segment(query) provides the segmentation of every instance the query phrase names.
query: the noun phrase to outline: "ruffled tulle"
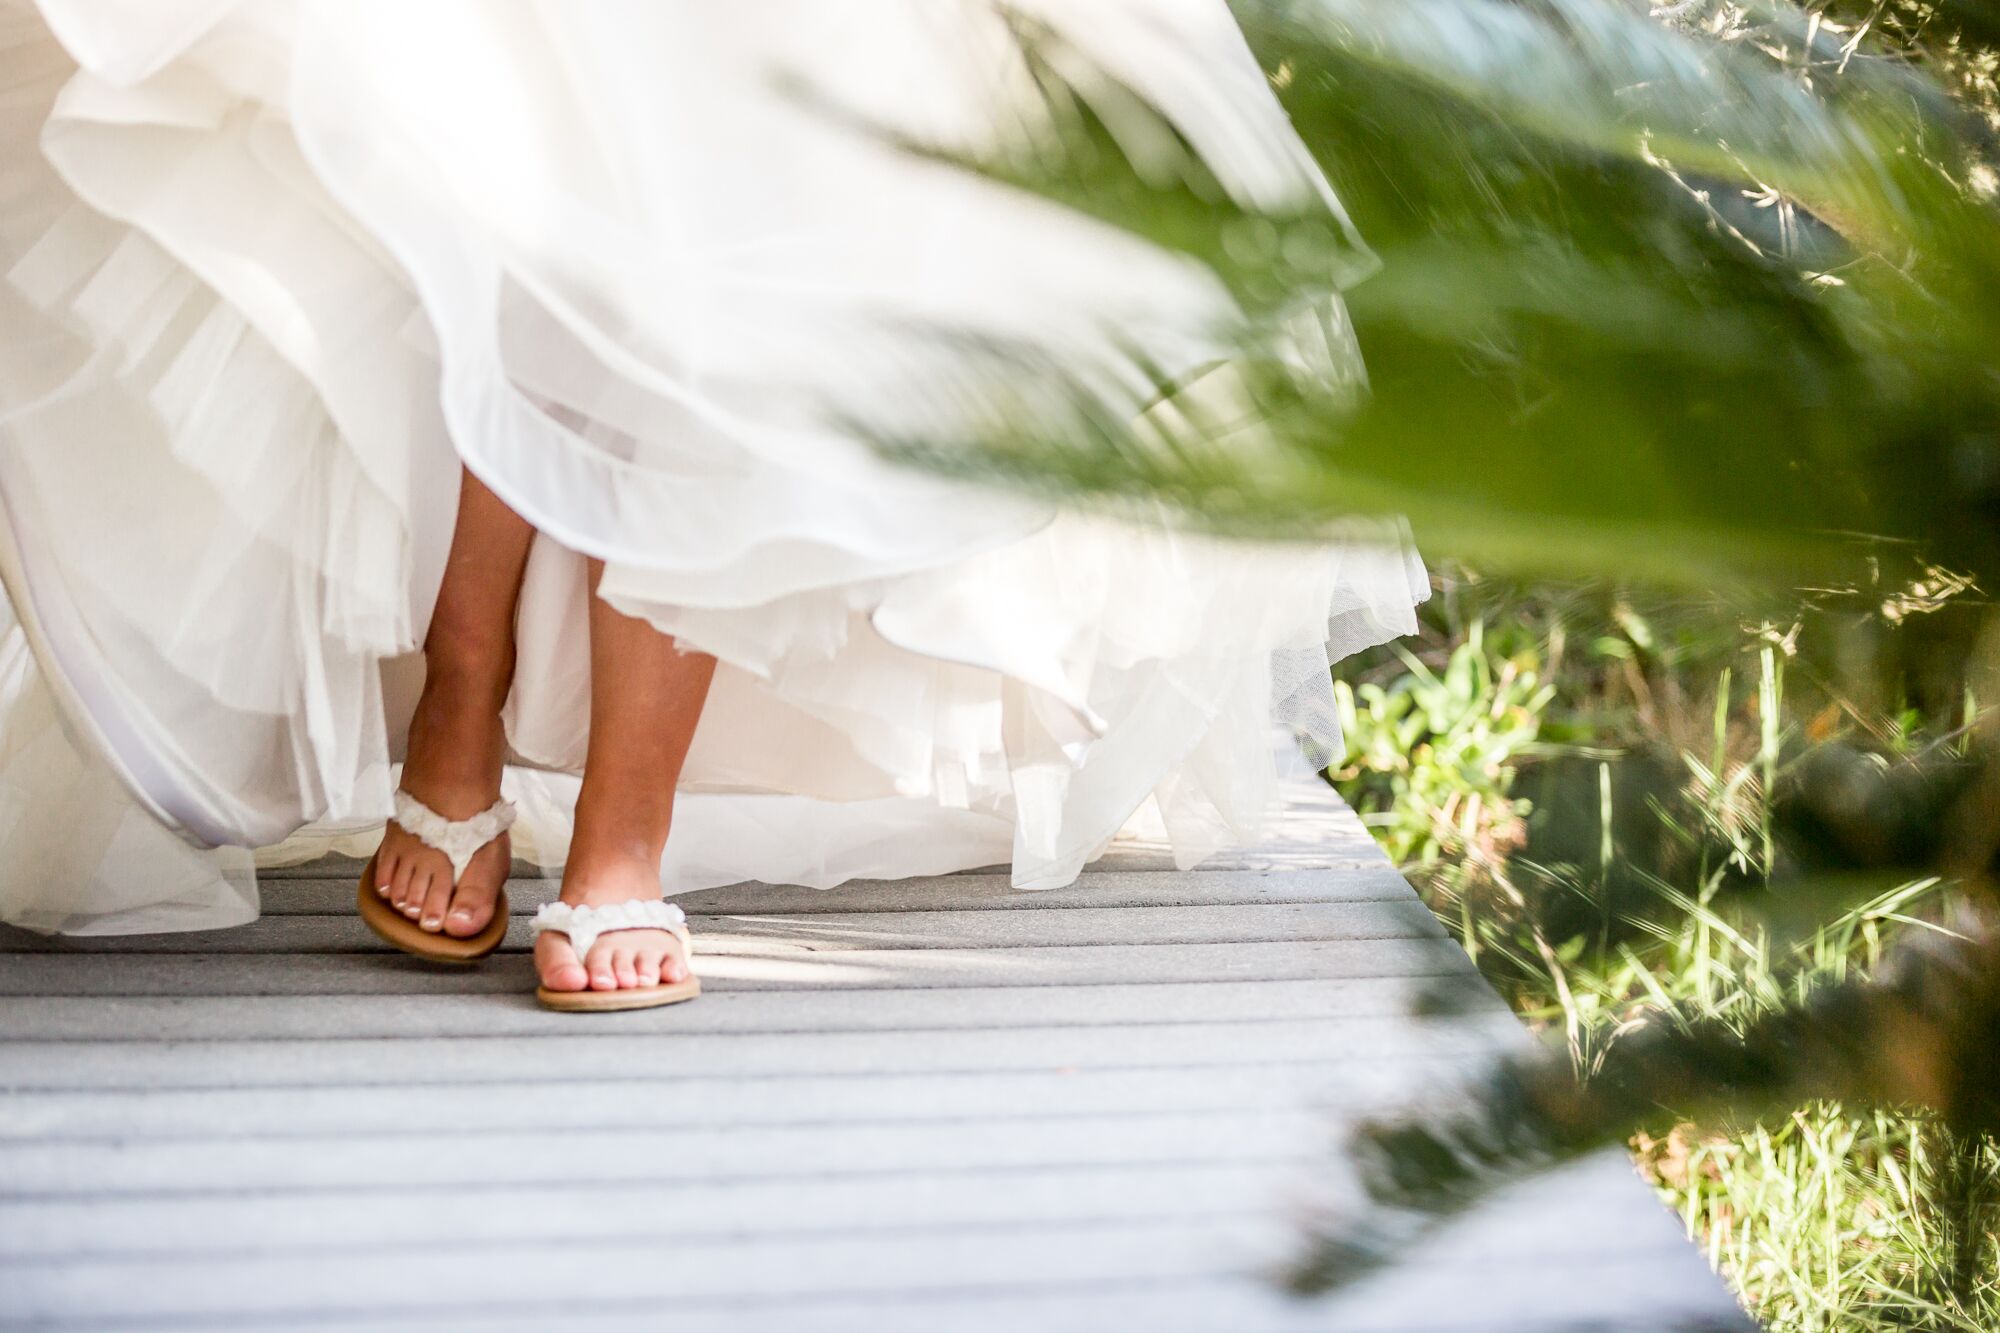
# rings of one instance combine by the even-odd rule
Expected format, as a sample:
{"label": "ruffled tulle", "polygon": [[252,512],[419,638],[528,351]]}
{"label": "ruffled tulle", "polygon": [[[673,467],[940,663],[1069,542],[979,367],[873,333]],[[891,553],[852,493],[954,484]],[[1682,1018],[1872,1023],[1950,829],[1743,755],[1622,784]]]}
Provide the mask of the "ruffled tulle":
{"label": "ruffled tulle", "polygon": [[[907,426],[909,369],[939,352],[917,329],[947,327],[1089,357],[1110,327],[1166,364],[1203,364],[1228,298],[1201,269],[1050,207],[900,153],[857,123],[978,147],[1030,114],[1010,26],[977,0],[743,6],[462,0],[148,0],[147,5],[5,0],[0,16],[0,565],[19,622],[0,643],[0,863],[44,868],[0,885],[0,917],[50,930],[217,925],[255,911],[243,847],[358,849],[386,813],[464,465],[540,528],[519,613],[520,669],[507,712],[520,851],[559,865],[588,718],[584,554],[608,561],[602,595],[722,662],[687,765],[664,879],[675,890],[746,879],[817,884],[1008,863],[1024,888],[1066,883],[1144,805],[1187,863],[1255,832],[1272,797],[1269,718],[1331,743],[1328,660],[1409,630],[1426,581],[1400,525],[1373,523],[1325,547],[1265,549],[1043,507],[884,465],[853,433],[856,411]],[[1016,5],[1151,97],[1245,199],[1320,205],[1339,237],[1315,323],[1328,373],[1359,375],[1333,288],[1369,263],[1218,0]],[[60,807],[77,831],[68,847],[43,816]]]}
{"label": "ruffled tulle", "polygon": [[258,899],[252,854],[237,848],[193,848],[139,804],[111,769],[77,746],[36,666],[21,627],[0,604],[0,854],[5,856],[6,876],[0,883],[0,904],[7,922],[43,932],[114,933],[202,929],[245,923],[257,917]]}

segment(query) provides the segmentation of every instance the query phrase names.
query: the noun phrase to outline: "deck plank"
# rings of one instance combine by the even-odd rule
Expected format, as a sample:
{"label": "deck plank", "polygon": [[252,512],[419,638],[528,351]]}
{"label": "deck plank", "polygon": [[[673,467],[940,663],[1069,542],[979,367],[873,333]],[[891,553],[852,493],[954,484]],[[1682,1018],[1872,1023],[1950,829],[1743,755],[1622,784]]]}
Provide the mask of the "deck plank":
{"label": "deck plank", "polygon": [[[722,955],[783,949],[792,953],[954,947],[984,950],[1128,943],[1141,944],[1443,938],[1444,932],[1422,904],[1408,897],[1401,901],[1332,902],[1070,909],[1047,913],[1004,910],[918,911],[824,914],[723,915],[689,914],[690,928],[699,934],[701,953]],[[391,952],[351,910],[335,915],[268,915],[244,927],[170,935],[52,938],[17,932],[6,944],[16,953],[348,953]],[[522,954],[532,946],[529,922],[514,918],[503,947]]]}
{"label": "deck plank", "polygon": [[[740,884],[686,895],[707,993],[697,1004],[622,1016],[552,1015],[532,1005],[523,921],[503,954],[477,970],[437,971],[384,951],[350,916],[356,864],[327,861],[266,874],[263,919],[235,932],[57,941],[0,932],[0,1324],[216,1328],[365,1323],[372,1327],[508,1329],[663,1323],[690,1330],[1356,1330],[1362,1333],[1555,1333],[1559,1330],[1748,1327],[1724,1288],[1615,1151],[1528,1184],[1418,1246],[1396,1267],[1330,1302],[1292,1302],[1265,1277],[1294,1244],[1298,1204],[1351,1201],[1357,1188],[1330,1148],[1344,1122],[1528,1040],[1456,947],[1324,787],[1301,787],[1270,845],[1195,871],[1176,871],[1161,847],[1121,845],[1071,888],[1028,894],[991,872],[821,890]],[[425,1237],[427,1263],[380,1261],[387,1218],[400,1238]],[[532,874],[509,884],[512,912],[526,916],[553,888]],[[1418,1022],[1412,1005],[1442,988],[1460,1002],[1451,1019]]]}
{"label": "deck plank", "polygon": [[[1041,1025],[1081,1026],[1320,1018],[1332,1021],[1382,1020],[1402,1028],[1420,985],[1405,978],[1313,979],[1260,981],[1228,980],[1021,987],[965,987],[944,991],[874,988],[831,991],[811,999],[814,1031],[913,1031]],[[151,1041],[376,1038],[401,1041],[413,1037],[411,1006],[400,996],[272,996],[247,1005],[238,997],[194,996],[166,1001],[134,997],[21,997],[10,1005],[6,1041],[86,1042],[130,1040],[136,1033]],[[620,1031],[632,1033],[797,1031],[800,999],[781,991],[720,989],[696,1009],[638,1011]],[[578,1031],[570,1019],[524,1004],[496,1004],[491,997],[439,996],[422,1004],[422,1035],[433,1037],[570,1036]],[[1484,1010],[1504,1022],[1505,1007],[1488,995]]]}
{"label": "deck plank", "polygon": [[329,1135],[355,1125],[450,1125],[460,1133],[530,1132],[558,1122],[574,1132],[633,1127],[890,1123],[1000,1115],[1034,1118],[1138,1112],[1174,1107],[1193,1112],[1278,1109],[1307,1106],[1352,1114],[1459,1066],[1463,1053],[1443,1048],[1382,1062],[1328,1064],[1295,1060],[1212,1068],[1191,1079],[1184,1068],[1037,1069],[799,1074],[775,1088],[771,1080],[677,1077],[671,1070],[634,1078],[425,1084],[354,1084],[330,1098],[321,1086],[212,1087],[18,1090],[9,1094],[0,1139],[60,1143]]}
{"label": "deck plank", "polygon": [[[1038,987],[1096,983],[1397,977],[1451,980],[1466,977],[1465,955],[1447,939],[1394,939],[1031,947],[1008,949],[1003,956],[977,949],[818,951],[792,948],[781,938],[762,950],[745,948],[719,957],[705,940],[696,947],[706,993],[736,989],[824,991],[839,988]],[[479,969],[439,970],[396,954],[377,950],[359,954],[70,954],[46,952],[8,955],[0,974],[0,996],[239,996],[341,994],[508,995],[523,1003],[534,985],[531,964],[521,951],[498,956]]]}
{"label": "deck plank", "polygon": [[[527,1243],[559,1235],[566,1246],[604,1239],[715,1237],[750,1231],[774,1237],[852,1230],[938,1229],[1055,1219],[1102,1221],[1175,1217],[1192,1221],[1210,1212],[1250,1217],[1272,1207],[1272,1174],[1266,1161],[1187,1160],[1172,1174],[1147,1161],[949,1169],[934,1166],[881,1172],[677,1181],[671,1211],[658,1207],[657,1182],[647,1179],[612,1187],[600,1182],[489,1183],[288,1190],[279,1202],[260,1190],[0,1201],[0,1268],[56,1258],[124,1260],[370,1250],[368,1221],[390,1212],[416,1233],[460,1251],[488,1242]],[[1566,1191],[1573,1204],[1615,1209],[1630,1196],[1630,1179],[1620,1171],[1596,1169],[1573,1178]],[[1515,1228],[1489,1228],[1454,1243],[1521,1255],[1544,1242]],[[1615,1231],[1589,1239],[1631,1249],[1632,1237]]]}
{"label": "deck plank", "polygon": [[15,1089],[297,1086],[343,1087],[358,1083],[400,1082],[430,1084],[508,1081],[527,1066],[554,1080],[599,1078],[672,1068],[679,1078],[783,1078],[798,1074],[1027,1069],[1181,1068],[1192,1071],[1281,1060],[1392,1061],[1428,1050],[1455,1050],[1469,1057],[1492,1048],[1490,1036],[1458,1029],[1420,1033],[1399,1022],[1305,1020],[1164,1025],[1032,1026],[936,1032],[844,1032],[599,1034],[581,1032],[558,1038],[356,1038],[276,1041],[29,1043],[0,1042],[0,1080]]}
{"label": "deck plank", "polygon": [[[291,1313],[359,1317],[381,1312],[424,1312],[455,1319],[538,1306],[554,1319],[575,1308],[651,1305],[663,1314],[695,1302],[753,1310],[782,1299],[993,1292],[996,1274],[1020,1273],[1019,1285],[1185,1282],[1192,1278],[1251,1278],[1288,1243],[1288,1228],[1266,1215],[1219,1215],[1197,1229],[1179,1217],[1093,1222],[1042,1221],[967,1227],[942,1235],[918,1227],[895,1237],[843,1230],[776,1241],[762,1238],[596,1240],[571,1256],[540,1242],[492,1244],[471,1261],[369,1264],[367,1254],[342,1252],[196,1259],[185,1257],[60,1260],[35,1264],[32,1288],[0,1290],[0,1311],[27,1318],[45,1317],[51,1308],[87,1318],[260,1318]],[[1521,1253],[1464,1254],[1445,1250],[1432,1258],[1454,1269],[1480,1297],[1551,1298],[1521,1273]],[[550,1285],[568,1260],[589,1271],[589,1296],[576,1301],[550,1299]],[[1596,1257],[1616,1272],[1620,1260],[1654,1256],[1609,1246],[1600,1238],[1582,1241],[1579,1269]]]}
{"label": "deck plank", "polygon": [[[1409,885],[1386,863],[1357,861],[1337,868],[1290,870],[1202,870],[1186,874],[1092,869],[1066,888],[1025,891],[1013,889],[1004,874],[977,873],[890,881],[854,881],[834,889],[744,884],[681,894],[674,899],[692,915],[830,915],[907,911],[946,913],[967,910],[1046,911],[1073,908],[1159,907],[1332,902],[1404,902]],[[345,914],[351,911],[357,883],[353,875],[307,874],[303,867],[289,877],[265,885],[263,909],[267,915]],[[541,903],[555,899],[558,882],[547,877],[510,878],[506,890],[513,915],[531,915]]]}

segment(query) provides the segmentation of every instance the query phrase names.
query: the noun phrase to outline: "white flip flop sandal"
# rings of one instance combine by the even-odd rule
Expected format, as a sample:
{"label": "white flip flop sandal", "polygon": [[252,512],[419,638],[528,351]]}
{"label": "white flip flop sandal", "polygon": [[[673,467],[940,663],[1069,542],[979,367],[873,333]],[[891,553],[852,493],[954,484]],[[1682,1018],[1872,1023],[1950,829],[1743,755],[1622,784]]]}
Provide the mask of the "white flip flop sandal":
{"label": "white flip flop sandal", "polygon": [[[377,936],[402,951],[433,962],[460,964],[476,963],[494,952],[503,941],[510,922],[504,889],[497,893],[492,920],[475,936],[462,938],[422,929],[376,892],[376,857],[371,857],[360,879],[358,901],[361,918]],[[430,848],[443,852],[452,865],[454,888],[474,855],[507,832],[516,818],[515,807],[504,799],[466,820],[448,820],[400,788],[394,795],[395,813],[392,821]]]}
{"label": "white flip flop sandal", "polygon": [[[691,944],[682,908],[657,898],[593,906],[575,906],[559,902],[541,905],[532,923],[536,937],[545,932],[566,934],[581,964],[598,936],[621,930],[656,929],[674,932],[691,960]],[[691,974],[682,981],[609,990],[555,991],[538,985],[535,998],[548,1009],[567,1012],[603,1012],[657,1007],[693,999],[701,993],[700,980]]]}

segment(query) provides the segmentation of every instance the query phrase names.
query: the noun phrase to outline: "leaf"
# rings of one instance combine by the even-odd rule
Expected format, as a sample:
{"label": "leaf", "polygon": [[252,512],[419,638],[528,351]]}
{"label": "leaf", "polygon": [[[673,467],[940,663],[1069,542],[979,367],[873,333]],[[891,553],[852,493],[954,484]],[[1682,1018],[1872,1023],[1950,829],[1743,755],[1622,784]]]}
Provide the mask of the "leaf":
{"label": "leaf", "polygon": [[[1380,260],[1380,270],[1349,291],[1349,326],[1331,292],[1364,272],[1338,218],[1257,214],[1226,194],[1157,109],[1150,141],[1176,144],[1171,173],[1133,165],[1097,108],[1115,101],[1123,127],[1148,116],[1143,99],[1038,29],[1021,34],[1044,82],[1055,146],[959,162],[1210,264],[1238,297],[1242,320],[1218,334],[1237,354],[1201,376],[1170,376],[1130,346],[1093,365],[938,330],[964,354],[951,369],[913,376],[911,391],[951,400],[970,427],[880,439],[891,455],[925,467],[1099,506],[1164,503],[1192,524],[1245,536],[1325,538],[1358,514],[1407,515],[1424,550],[1532,572],[1624,573],[1691,584],[1858,581],[1868,561],[1929,559],[1980,575],[2000,575],[2000,216],[1965,187],[1967,126],[1941,92],[1906,66],[1861,56],[1843,62],[1794,5],[1757,5],[1755,39],[1727,42],[1661,25],[1618,0],[1264,0],[1237,8],[1305,138]],[[1369,393],[1330,368],[1352,338],[1367,352]],[[1135,426],[1135,395],[1163,400]],[[1332,358],[1298,356],[1301,331]]]}

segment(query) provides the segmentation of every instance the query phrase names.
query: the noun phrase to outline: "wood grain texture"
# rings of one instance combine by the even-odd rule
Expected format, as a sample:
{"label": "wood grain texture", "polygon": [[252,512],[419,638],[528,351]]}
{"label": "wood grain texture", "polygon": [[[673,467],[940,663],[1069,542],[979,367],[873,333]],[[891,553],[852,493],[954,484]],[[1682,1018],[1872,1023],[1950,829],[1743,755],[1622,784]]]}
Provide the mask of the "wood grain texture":
{"label": "wood grain texture", "polygon": [[[324,861],[267,874],[264,918],[235,932],[80,940],[0,933],[0,1325],[220,1328],[308,1326],[791,1330],[1353,1330],[1357,1333],[1546,1333],[1748,1327],[1729,1294],[1616,1152],[1523,1186],[1417,1247],[1395,1268],[1330,1302],[1292,1302],[1266,1280],[1293,1242],[1300,1204],[1339,1208],[1357,1188],[1330,1145],[1352,1117],[1460,1076],[1527,1038],[1347,812],[1321,787],[1303,785],[1272,843],[1203,870],[1176,871],[1162,848],[1122,845],[1069,889],[1026,894],[991,872],[821,890],[741,884],[687,895],[706,995],[689,1005],[624,1015],[560,1016],[535,1008],[519,919],[502,954],[474,971],[438,971],[381,950],[349,913],[353,869]],[[518,918],[553,891],[529,873],[508,889]],[[1443,990],[1459,1003],[1451,1021],[1417,1021],[1413,1004]]]}

